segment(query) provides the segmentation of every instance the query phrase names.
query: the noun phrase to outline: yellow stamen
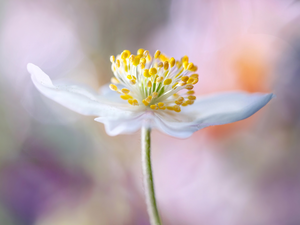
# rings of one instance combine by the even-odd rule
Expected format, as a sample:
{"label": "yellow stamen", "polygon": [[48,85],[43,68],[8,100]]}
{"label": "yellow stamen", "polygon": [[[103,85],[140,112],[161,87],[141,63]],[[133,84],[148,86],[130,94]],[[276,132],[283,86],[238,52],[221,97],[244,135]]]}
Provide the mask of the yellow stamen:
{"label": "yellow stamen", "polygon": [[149,70],[148,69],[144,69],[143,75],[148,78],[152,76],[149,74]]}
{"label": "yellow stamen", "polygon": [[127,75],[127,79],[131,80],[132,79],[133,79],[131,75]]}
{"label": "yellow stamen", "polygon": [[131,91],[126,88],[124,88],[120,91],[122,91],[122,93],[127,94]]}
{"label": "yellow stamen", "polygon": [[130,84],[132,84],[132,85],[136,84],[136,80],[132,79],[131,81],[130,79]]}
{"label": "yellow stamen", "polygon": [[194,82],[194,78],[190,77],[187,82],[187,84],[190,84]]}
{"label": "yellow stamen", "polygon": [[157,59],[161,53],[161,51],[157,50],[154,55],[154,58]]}
{"label": "yellow stamen", "polygon": [[171,69],[173,66],[174,68],[175,63],[175,59],[172,57],[169,61]]}
{"label": "yellow stamen", "polygon": [[167,61],[165,61],[164,64],[164,69],[167,70],[168,70],[169,66],[169,62]]}
{"label": "yellow stamen", "polygon": [[196,96],[188,96],[187,98],[190,100],[196,100]]}
{"label": "yellow stamen", "polygon": [[181,77],[181,80],[184,82],[188,82],[186,81],[190,78],[188,76],[185,76]]}
{"label": "yellow stamen", "polygon": [[175,106],[174,104],[173,109],[175,112],[180,112],[181,110],[180,106],[176,105]]}
{"label": "yellow stamen", "polygon": [[110,84],[109,86],[111,90],[116,91],[118,90],[117,86],[113,84]]}
{"label": "yellow stamen", "polygon": [[150,81],[148,81],[147,86],[148,87],[150,87],[148,88],[152,87],[152,82]]}
{"label": "yellow stamen", "polygon": [[187,91],[186,94],[191,95],[195,94],[195,91],[193,90],[189,90],[191,91]]}
{"label": "yellow stamen", "polygon": [[149,71],[150,75],[155,75],[157,73],[157,69],[155,68],[151,68]]}
{"label": "yellow stamen", "polygon": [[152,95],[153,98],[155,98],[159,95],[158,94],[157,92],[153,92]]}
{"label": "yellow stamen", "polygon": [[157,104],[159,108],[160,108],[164,107],[164,103],[162,102],[160,102]]}
{"label": "yellow stamen", "polygon": [[115,60],[115,56],[112,55],[111,57],[110,55],[110,60],[112,64]]}
{"label": "yellow stamen", "polygon": [[163,79],[163,77],[158,77],[156,80],[157,83],[161,82]]}
{"label": "yellow stamen", "polygon": [[162,83],[165,85],[170,85],[172,83],[172,79],[169,78],[167,79]]}
{"label": "yellow stamen", "polygon": [[154,110],[157,110],[159,108],[155,105],[150,105],[150,108]]}
{"label": "yellow stamen", "polygon": [[130,95],[127,94],[119,96],[124,100],[128,100],[134,98]]}
{"label": "yellow stamen", "polygon": [[141,48],[141,50],[140,48],[137,52],[137,55],[143,55],[143,54],[145,50]]}
{"label": "yellow stamen", "polygon": [[141,101],[143,102],[142,103],[146,106],[148,106],[149,102],[148,103],[145,99]]}
{"label": "yellow stamen", "polygon": [[191,90],[195,87],[191,84],[187,84],[185,88],[189,90]]}

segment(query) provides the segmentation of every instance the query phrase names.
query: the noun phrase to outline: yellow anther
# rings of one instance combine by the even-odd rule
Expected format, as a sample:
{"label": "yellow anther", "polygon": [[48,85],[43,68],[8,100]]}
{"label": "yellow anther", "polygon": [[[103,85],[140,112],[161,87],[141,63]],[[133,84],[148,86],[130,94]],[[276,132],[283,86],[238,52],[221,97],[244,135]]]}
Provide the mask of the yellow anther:
{"label": "yellow anther", "polygon": [[155,60],[156,59],[160,56],[161,52],[162,51],[157,50],[154,55]]}
{"label": "yellow anther", "polygon": [[181,110],[180,106],[176,105],[175,106],[174,104],[173,109],[175,112],[180,112]]}
{"label": "yellow anther", "polygon": [[150,103],[148,102],[144,99],[143,101],[142,99],[142,103],[146,106]]}
{"label": "yellow anther", "polygon": [[197,74],[192,74],[190,77],[197,79],[198,79],[199,75]]}
{"label": "yellow anther", "polygon": [[195,91],[193,90],[189,90],[191,91],[187,91],[186,94],[191,95],[195,94]]}
{"label": "yellow anther", "polygon": [[118,90],[117,86],[113,84],[110,84],[109,87],[111,90],[116,91]]}
{"label": "yellow anther", "polygon": [[122,91],[122,93],[127,94],[131,91],[130,90],[126,88],[124,88],[120,91]]}
{"label": "yellow anther", "polygon": [[144,63],[140,63],[141,69],[144,69],[145,68],[145,64]]}
{"label": "yellow anther", "polygon": [[126,50],[122,52],[121,57],[123,60],[124,60],[130,56],[130,54],[128,54],[128,52]]}
{"label": "yellow anther", "polygon": [[171,86],[173,87],[171,88],[175,88],[178,84],[178,82],[177,82]]}
{"label": "yellow anther", "polygon": [[136,84],[136,80],[133,79],[129,81],[131,85],[132,83],[132,85]]}
{"label": "yellow anther", "polygon": [[186,100],[185,103],[189,105],[190,105],[194,104],[194,100]]}
{"label": "yellow anther", "polygon": [[135,80],[136,80],[136,77],[134,76],[131,77]]}
{"label": "yellow anther", "polygon": [[137,55],[143,55],[143,54],[145,50],[141,48],[137,51]]}
{"label": "yellow anther", "polygon": [[157,69],[155,68],[151,68],[149,71],[150,75],[155,75],[157,73]]}
{"label": "yellow anther", "polygon": [[181,62],[177,61],[176,60],[176,65],[178,69],[181,68],[182,64]]}
{"label": "yellow anther", "polygon": [[119,96],[124,100],[128,100],[134,98],[130,95],[127,94]]}
{"label": "yellow anther", "polygon": [[151,95],[149,96],[144,100],[149,103],[150,103],[152,99],[152,96]]}
{"label": "yellow anther", "polygon": [[173,97],[177,99],[179,96],[180,98],[180,95],[176,93],[172,95],[174,96]]}
{"label": "yellow anther", "polygon": [[164,62],[165,61],[169,60],[169,58],[165,55],[161,53],[159,57],[160,60]]}
{"label": "yellow anther", "polygon": [[148,78],[151,77],[151,76],[148,69],[144,69],[143,75]]}
{"label": "yellow anther", "polygon": [[138,56],[136,56],[133,61],[133,65],[135,66],[139,65],[140,59],[140,57]]}
{"label": "yellow anther", "polygon": [[167,106],[166,108],[169,110],[174,110],[173,107],[174,106]]}
{"label": "yellow anther", "polygon": [[143,53],[143,54],[145,57],[149,55],[149,51],[147,50],[146,49]]}
{"label": "yellow anther", "polygon": [[118,60],[120,59],[116,60],[116,63],[117,67],[120,67],[120,60]]}
{"label": "yellow anther", "polygon": [[152,87],[152,82],[150,81],[148,81],[147,86],[148,87],[150,87],[148,88]]}
{"label": "yellow anther", "polygon": [[111,57],[110,55],[110,60],[112,64],[115,60],[115,56],[112,55]]}
{"label": "yellow anther", "polygon": [[163,77],[157,77],[156,80],[157,83],[161,82],[163,79]]}
{"label": "yellow anther", "polygon": [[145,58],[141,58],[140,61],[140,63],[146,64],[146,59]]}
{"label": "yellow anther", "polygon": [[196,100],[196,96],[188,96],[187,98],[190,100]]}
{"label": "yellow anther", "polygon": [[163,67],[163,63],[161,62],[160,61],[157,65],[158,68],[162,68]]}
{"label": "yellow anther", "polygon": [[198,83],[198,79],[193,79],[195,80],[191,83],[193,84],[197,84]]}
{"label": "yellow anther", "polygon": [[190,70],[190,71],[195,72],[196,72],[198,68],[195,64]]}
{"label": "yellow anther", "polygon": [[164,61],[164,65],[163,65],[165,70],[168,70],[169,66],[169,62],[168,61]]}
{"label": "yellow anther", "polygon": [[131,75],[127,75],[127,79],[131,80],[132,78],[132,76]]}
{"label": "yellow anther", "polygon": [[150,105],[150,108],[154,110],[157,110],[159,108],[155,105]]}
{"label": "yellow anther", "polygon": [[131,54],[131,52],[129,50],[125,50],[122,52],[126,52],[128,56],[128,58]]}
{"label": "yellow anther", "polygon": [[153,98],[155,98],[159,95],[158,94],[157,92],[153,92],[152,95]]}
{"label": "yellow anther", "polygon": [[133,101],[134,100],[130,99],[128,101],[129,104],[133,105]]}
{"label": "yellow anther", "polygon": [[176,105],[180,105],[184,102],[176,100],[175,103]]}
{"label": "yellow anther", "polygon": [[168,78],[169,79],[165,79],[163,83],[165,85],[170,85],[172,83],[172,79]]}
{"label": "yellow anther", "polygon": [[188,106],[189,105],[185,102],[184,102],[180,105],[184,107]]}
{"label": "yellow anther", "polygon": [[185,88],[189,90],[191,90],[195,87],[191,84],[187,84]]}
{"label": "yellow anther", "polygon": [[152,58],[150,54],[149,53],[146,57],[146,59],[147,61],[151,61]]}
{"label": "yellow anther", "polygon": [[189,70],[193,70],[191,69],[195,66],[194,65],[192,62],[188,64],[187,69]]}
{"label": "yellow anther", "polygon": [[133,103],[136,107],[137,106],[139,105],[137,100],[135,99],[134,98]]}
{"label": "yellow anther", "polygon": [[179,86],[183,86],[187,84],[186,83],[182,81],[180,81],[179,84]]}
{"label": "yellow anther", "polygon": [[164,110],[167,108],[164,106],[159,109]]}
{"label": "yellow anther", "polygon": [[187,62],[183,62],[182,64],[184,69],[186,70],[188,66],[189,63]]}
{"label": "yellow anther", "polygon": [[174,67],[175,63],[175,59],[172,57],[169,61],[170,66],[171,68]]}
{"label": "yellow anther", "polygon": [[157,104],[159,108],[160,108],[164,107],[164,103],[162,102],[160,102]]}
{"label": "yellow anther", "polygon": [[183,76],[182,78],[181,76],[181,81],[186,82],[188,82],[186,81],[190,78],[187,76]]}
{"label": "yellow anther", "polygon": [[182,62],[188,62],[189,60],[188,56],[183,56],[181,59]]}
{"label": "yellow anther", "polygon": [[133,63],[135,56],[134,55],[130,55],[129,60],[132,64]]}
{"label": "yellow anther", "polygon": [[113,77],[111,78],[111,82],[115,84],[119,84],[120,82],[117,78]]}
{"label": "yellow anther", "polygon": [[176,100],[179,101],[183,102],[184,100],[184,98],[182,97],[180,97]]}
{"label": "yellow anther", "polygon": [[193,83],[194,82],[194,78],[190,77],[186,83],[189,84]]}

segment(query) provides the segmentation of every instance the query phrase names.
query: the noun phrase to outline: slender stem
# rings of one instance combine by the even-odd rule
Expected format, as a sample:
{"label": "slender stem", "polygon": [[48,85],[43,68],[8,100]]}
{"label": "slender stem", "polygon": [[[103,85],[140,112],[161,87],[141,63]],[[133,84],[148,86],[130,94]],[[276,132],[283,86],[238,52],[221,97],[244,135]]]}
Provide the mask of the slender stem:
{"label": "slender stem", "polygon": [[142,127],[142,162],[144,181],[145,194],[148,213],[149,214],[150,220],[151,225],[161,225],[161,222],[159,214],[157,207],[155,195],[154,185],[152,172],[151,161],[151,140],[150,133],[151,135],[151,130],[150,128]]}

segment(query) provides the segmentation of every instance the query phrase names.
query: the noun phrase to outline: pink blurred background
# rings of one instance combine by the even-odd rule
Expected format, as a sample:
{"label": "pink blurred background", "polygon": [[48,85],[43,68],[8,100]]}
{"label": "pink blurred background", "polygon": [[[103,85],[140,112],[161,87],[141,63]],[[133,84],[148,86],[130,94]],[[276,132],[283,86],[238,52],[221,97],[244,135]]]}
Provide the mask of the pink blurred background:
{"label": "pink blurred background", "polygon": [[241,90],[251,92],[274,92],[277,97],[254,116],[244,121],[204,129],[197,132],[189,139],[182,140],[170,137],[157,131],[153,131],[153,165],[158,205],[164,225],[295,225],[300,223],[300,25],[300,2],[290,0],[201,0],[197,1],[171,0],[114,0],[106,1],[80,0],[76,1],[58,0],[1,0],[0,5],[0,92],[0,225],[149,225],[148,218],[144,201],[140,160],[140,133],[111,137],[106,134],[102,124],[94,122],[93,118],[78,115],[47,99],[34,88],[26,68],[28,62],[38,64],[51,78],[83,83],[97,89],[110,81],[111,76],[109,56],[119,54],[124,48],[134,52],[141,47],[154,52],[157,48],[176,59],[186,55],[199,67],[199,82],[196,87],[197,95],[232,90]]}

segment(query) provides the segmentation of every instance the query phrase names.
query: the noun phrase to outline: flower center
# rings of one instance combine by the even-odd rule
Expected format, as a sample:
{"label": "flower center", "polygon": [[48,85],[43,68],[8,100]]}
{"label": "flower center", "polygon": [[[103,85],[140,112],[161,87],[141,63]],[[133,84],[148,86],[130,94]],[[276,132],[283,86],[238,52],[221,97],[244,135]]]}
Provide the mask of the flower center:
{"label": "flower center", "polygon": [[[173,58],[168,58],[158,50],[155,52],[154,56],[149,55],[149,50],[139,49],[136,55],[131,54],[129,50],[125,50],[119,55],[117,57],[111,56],[112,68],[115,77],[111,79],[110,89],[119,93],[121,98],[133,106],[145,105],[153,110],[171,110],[177,112],[181,112],[181,107],[185,107],[193,104],[196,97],[194,96],[193,85],[198,82],[198,74],[193,73],[197,71],[197,66],[190,62],[187,56],[182,57],[181,60],[177,61]],[[117,87],[117,83],[125,86],[121,90]]]}

